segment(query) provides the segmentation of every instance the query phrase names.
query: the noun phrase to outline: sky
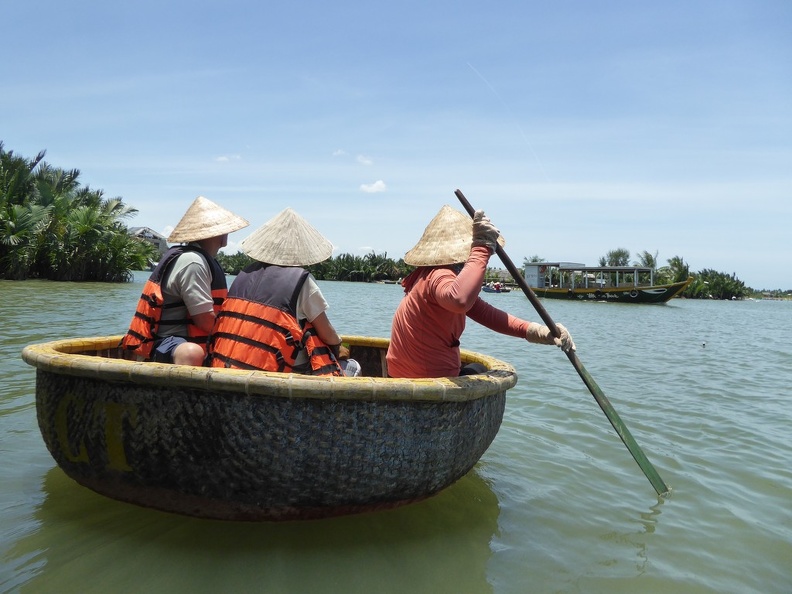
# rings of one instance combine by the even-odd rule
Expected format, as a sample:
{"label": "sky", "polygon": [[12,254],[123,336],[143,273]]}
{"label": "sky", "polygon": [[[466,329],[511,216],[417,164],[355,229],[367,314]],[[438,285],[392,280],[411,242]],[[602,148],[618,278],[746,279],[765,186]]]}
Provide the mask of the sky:
{"label": "sky", "polygon": [[3,58],[0,62],[0,138],[6,150],[30,159],[43,150],[50,166],[80,170],[80,182],[139,210],[128,226],[148,226],[166,235],[199,194],[250,220],[250,227],[231,235],[227,253],[236,253],[239,241],[287,207],[294,208],[334,244],[336,254],[384,253],[397,260],[418,241],[426,225],[445,203],[462,210],[453,192],[459,188],[475,208],[483,209],[506,238],[505,251],[517,265],[531,257],[596,265],[611,249],[626,248],[634,260],[647,251],[661,264],[678,255],[696,272],[705,269],[732,274],[754,289],[792,289],[789,234],[792,221],[792,3],[788,0],[621,1],[617,0],[359,1],[265,3],[235,1],[42,2],[5,4],[2,13]]}

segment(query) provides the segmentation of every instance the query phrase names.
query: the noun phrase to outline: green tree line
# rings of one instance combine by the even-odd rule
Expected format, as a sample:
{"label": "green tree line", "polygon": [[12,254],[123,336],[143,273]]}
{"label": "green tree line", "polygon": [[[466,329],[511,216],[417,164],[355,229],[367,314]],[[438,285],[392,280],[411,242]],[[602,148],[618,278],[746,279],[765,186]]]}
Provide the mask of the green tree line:
{"label": "green tree line", "polygon": [[[679,256],[675,256],[667,260],[667,265],[659,267],[658,256],[658,251],[653,254],[647,251],[638,253],[637,259],[631,265],[652,268],[656,284],[666,284],[682,281],[690,277],[694,278],[680,296],[687,298],[700,299],[742,299],[752,294],[753,290],[749,288],[733,273],[731,275],[711,269],[703,269],[692,274],[689,265]],[[600,266],[629,265],[630,252],[624,248],[618,248],[609,252],[600,259]]]}
{"label": "green tree line", "polygon": [[[730,275],[707,268],[696,273],[691,273],[688,265],[679,255],[669,259],[667,265],[658,267],[657,254],[643,252],[630,264],[630,251],[620,248],[610,252],[598,262],[600,266],[638,266],[652,268],[654,284],[668,284],[685,280],[692,276],[693,280],[682,295],[687,298],[700,299],[741,299],[753,293],[734,274]],[[379,254],[372,252],[361,257],[345,253],[306,268],[319,280],[328,280],[362,282],[397,280],[406,276],[415,268],[404,263],[403,259],[395,260],[388,257],[387,253]],[[241,251],[229,256],[221,252],[217,257],[226,273],[234,275],[254,261]],[[510,276],[501,274],[495,268],[487,268],[485,280],[503,280],[507,283],[515,282]],[[537,256],[524,259],[524,264],[545,261]]]}
{"label": "green tree line", "polygon": [[[387,256],[387,252],[382,254],[377,254],[373,251],[363,256],[357,256],[346,253],[334,256],[323,262],[306,267],[317,280],[329,280],[359,282],[396,281],[408,275],[415,268],[406,264],[403,259],[395,260]],[[229,274],[234,275],[254,261],[250,257],[241,252],[231,255],[220,252],[217,258],[224,270]]]}
{"label": "green tree line", "polygon": [[[387,252],[378,254],[373,251],[365,255],[360,256],[344,253],[317,264],[306,267],[318,280],[325,280],[363,282],[396,281],[402,279],[411,273],[416,268],[405,263],[402,258],[395,260],[387,256]],[[254,261],[241,251],[231,255],[220,252],[217,259],[225,271],[231,275],[235,275]],[[485,282],[494,281],[513,281],[511,277],[494,268],[487,268],[485,275]]]}
{"label": "green tree line", "polygon": [[150,260],[159,257],[156,248],[151,244],[130,236],[123,221],[136,214],[137,210],[124,204],[120,198],[105,198],[101,190],[94,190],[79,183],[79,169],[65,170],[53,167],[44,161],[44,150],[30,160],[6,150],[0,140],[0,278],[15,280],[38,278],[62,281],[95,281],[116,282],[132,280],[132,270],[146,269]]}
{"label": "green tree line", "polygon": [[[121,198],[106,198],[101,190],[95,190],[81,184],[78,169],[66,170],[54,167],[44,161],[44,150],[30,160],[6,150],[0,140],[0,278],[18,280],[37,278],[64,281],[130,281],[134,270],[144,270],[159,257],[156,248],[150,243],[130,235],[124,221],[137,214],[137,210],[124,204]],[[682,295],[689,298],[740,299],[755,293],[734,275],[707,269],[693,273],[681,257],[675,256],[662,266],[658,263],[658,254],[642,251],[632,265],[652,268],[656,285],[694,278]],[[414,269],[401,260],[372,252],[363,256],[344,253],[308,268],[317,279],[360,282],[395,281],[408,275]],[[239,251],[233,255],[220,254],[218,258],[228,274],[236,274],[253,260]],[[630,251],[618,247],[600,258],[600,266],[630,265]],[[487,268],[487,280],[506,280],[494,268]],[[524,263],[545,261],[537,256],[525,259]]]}

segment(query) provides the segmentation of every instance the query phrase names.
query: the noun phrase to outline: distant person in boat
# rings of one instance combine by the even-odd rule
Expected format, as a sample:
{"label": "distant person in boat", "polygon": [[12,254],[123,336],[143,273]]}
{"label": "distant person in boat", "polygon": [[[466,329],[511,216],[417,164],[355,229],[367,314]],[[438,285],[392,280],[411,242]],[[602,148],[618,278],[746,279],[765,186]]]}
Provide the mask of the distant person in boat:
{"label": "distant person in boat", "polygon": [[495,249],[495,242],[504,243],[497,229],[482,211],[477,211],[473,220],[446,204],[427,226],[420,240],[404,257],[405,263],[419,267],[401,282],[406,292],[394,315],[387,358],[388,374],[392,377],[411,378],[467,375],[484,371],[483,365],[475,364],[461,366],[460,341],[467,317],[499,333],[526,339],[533,343],[556,345],[566,351],[575,350],[574,342],[566,329],[558,323],[562,338],[554,338],[547,326],[517,318],[491,305],[479,297],[488,262]]}
{"label": "distant person in boat", "polygon": [[214,324],[216,314],[227,293],[225,274],[216,259],[219,249],[227,245],[228,234],[248,226],[249,222],[204,197],[198,196],[168,237],[168,242],[182,244],[171,248],[165,253],[147,281],[128,331],[122,341],[122,346],[134,354],[157,362],[190,365],[202,365],[206,356],[206,339]]}
{"label": "distant person in boat", "polygon": [[209,365],[215,367],[301,373],[313,375],[359,375],[360,367],[357,361],[349,358],[340,338],[327,316],[328,305],[314,278],[304,267],[324,261],[332,255],[332,244],[294,210],[287,208],[254,232],[240,244],[242,251],[257,261],[241,271],[232,284],[210,338]]}

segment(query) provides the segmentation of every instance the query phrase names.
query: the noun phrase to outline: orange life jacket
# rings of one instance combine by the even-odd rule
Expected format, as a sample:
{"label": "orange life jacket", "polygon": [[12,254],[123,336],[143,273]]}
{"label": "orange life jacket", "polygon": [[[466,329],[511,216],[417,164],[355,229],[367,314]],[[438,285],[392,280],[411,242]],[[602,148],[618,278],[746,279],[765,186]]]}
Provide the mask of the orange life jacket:
{"label": "orange life jacket", "polygon": [[304,349],[310,364],[306,375],[343,375],[334,352],[316,334],[315,328],[306,320],[298,320],[296,312],[297,298],[309,274],[305,269],[255,263],[239,273],[232,284],[225,302],[218,316],[210,338],[209,366],[242,369],[257,369],[282,372],[303,372],[294,366],[298,353]]}
{"label": "orange life jacket", "polygon": [[182,254],[188,251],[198,252],[208,262],[212,275],[211,286],[215,315],[217,315],[228,292],[225,274],[218,262],[203,250],[195,245],[174,246],[166,252],[150,276],[145,285],[129,328],[121,343],[123,348],[148,359],[150,354],[160,326],[165,325],[187,325],[187,340],[198,343],[206,350],[208,333],[200,329],[192,320],[188,313],[186,319],[161,321],[163,308],[184,306],[183,301],[165,305],[162,290],[162,285],[175,260]]}

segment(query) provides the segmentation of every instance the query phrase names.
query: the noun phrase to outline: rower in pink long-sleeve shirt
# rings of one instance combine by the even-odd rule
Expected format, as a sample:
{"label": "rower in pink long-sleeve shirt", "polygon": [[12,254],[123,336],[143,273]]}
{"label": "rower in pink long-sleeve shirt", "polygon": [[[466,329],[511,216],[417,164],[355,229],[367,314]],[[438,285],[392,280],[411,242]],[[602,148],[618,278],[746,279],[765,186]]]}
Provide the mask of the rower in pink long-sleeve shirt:
{"label": "rower in pink long-sleeve shirt", "polygon": [[523,338],[535,343],[557,345],[565,351],[576,348],[568,332],[560,323],[561,338],[554,338],[546,326],[520,319],[491,305],[479,297],[488,262],[495,249],[495,241],[502,241],[499,232],[481,210],[477,212],[473,220],[445,205],[427,227],[420,241],[405,255],[404,262],[418,267],[402,282],[406,295],[395,312],[387,358],[388,372],[391,377],[417,378],[422,377],[449,377],[485,371],[482,366],[461,366],[460,341],[468,317],[490,329],[503,334]]}

